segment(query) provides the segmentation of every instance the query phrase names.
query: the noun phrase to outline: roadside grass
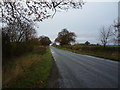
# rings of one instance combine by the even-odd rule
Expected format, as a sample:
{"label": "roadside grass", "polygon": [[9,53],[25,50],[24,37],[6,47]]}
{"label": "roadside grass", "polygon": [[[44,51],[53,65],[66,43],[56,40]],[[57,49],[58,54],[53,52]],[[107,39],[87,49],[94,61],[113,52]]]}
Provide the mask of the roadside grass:
{"label": "roadside grass", "polygon": [[36,48],[35,51],[28,54],[23,55],[17,58],[17,57],[12,61],[8,63],[5,65],[4,66],[2,72],[3,70],[3,88],[42,88],[46,87],[48,78],[50,73],[50,71],[52,67],[52,56],[49,48],[47,46],[46,52],[43,48],[44,53],[40,54],[40,50],[38,50],[42,48]]}
{"label": "roadside grass", "polygon": [[55,46],[55,47],[66,50],[76,53],[88,55],[94,56],[98,57],[112,60],[116,61],[120,61],[120,54],[119,56],[120,51],[120,47],[114,47],[116,46],[111,47],[113,46],[108,46],[105,48],[101,46],[92,46],[78,45],[73,45],[69,46]]}

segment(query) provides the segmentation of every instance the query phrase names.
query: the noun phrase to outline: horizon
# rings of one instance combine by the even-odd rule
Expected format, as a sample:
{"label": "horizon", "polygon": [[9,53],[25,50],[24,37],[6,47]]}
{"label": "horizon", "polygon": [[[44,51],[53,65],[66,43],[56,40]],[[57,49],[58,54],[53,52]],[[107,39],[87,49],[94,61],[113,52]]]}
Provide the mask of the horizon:
{"label": "horizon", "polygon": [[[36,22],[36,28],[38,37],[39,36],[44,35],[49,37],[53,43],[58,34],[62,29],[67,28],[69,31],[74,32],[77,36],[76,40],[77,42],[75,43],[83,43],[87,41],[94,44],[100,43],[98,39],[99,35],[99,32],[102,27],[103,26],[108,27],[114,23],[114,20],[118,18],[118,3],[116,2],[88,2],[81,8],[83,9],[73,9],[66,11],[61,12],[57,12],[55,16],[52,18],[47,19],[42,22]],[[47,24],[47,28],[46,26]]]}

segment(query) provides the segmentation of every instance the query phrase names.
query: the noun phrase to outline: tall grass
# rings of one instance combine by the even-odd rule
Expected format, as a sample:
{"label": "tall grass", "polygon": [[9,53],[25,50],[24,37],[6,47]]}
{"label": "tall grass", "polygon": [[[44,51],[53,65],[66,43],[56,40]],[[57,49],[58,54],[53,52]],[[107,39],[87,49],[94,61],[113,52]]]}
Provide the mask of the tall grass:
{"label": "tall grass", "polygon": [[120,47],[118,46],[107,46],[104,48],[103,46],[97,45],[90,45],[78,44],[74,44],[76,45],[72,45],[58,46],[56,44],[56,47],[67,50],[77,53],[90,55],[104,58],[113,60],[120,61],[120,54],[119,56],[120,52]]}
{"label": "tall grass", "polygon": [[47,47],[39,46],[41,47],[35,47],[34,52],[29,53],[21,56],[19,57],[17,57],[13,60],[5,65],[4,64],[3,71],[3,88],[41,88],[46,87],[49,74],[50,74],[50,71],[52,67],[52,56],[50,52],[50,49]]}

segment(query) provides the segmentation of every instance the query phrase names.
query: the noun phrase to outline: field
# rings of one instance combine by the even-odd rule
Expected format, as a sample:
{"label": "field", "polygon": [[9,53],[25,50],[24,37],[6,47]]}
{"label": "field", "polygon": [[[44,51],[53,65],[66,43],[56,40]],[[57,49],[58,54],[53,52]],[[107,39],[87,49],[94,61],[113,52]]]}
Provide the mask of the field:
{"label": "field", "polygon": [[77,44],[73,45],[63,45],[65,46],[54,45],[55,47],[66,50],[77,53],[82,54],[83,54],[99,57],[113,60],[120,61],[120,54],[119,56],[120,52],[120,47],[118,46],[107,46],[104,48],[103,46],[97,45],[88,45],[80,44]]}
{"label": "field", "polygon": [[47,47],[36,47],[33,52],[27,53],[21,56],[12,58],[10,59],[9,60],[6,64],[3,65],[3,74],[2,72],[3,76],[2,87],[5,88],[43,88],[47,86],[47,82],[48,78],[49,77],[53,62],[52,61],[52,56],[49,48]]}

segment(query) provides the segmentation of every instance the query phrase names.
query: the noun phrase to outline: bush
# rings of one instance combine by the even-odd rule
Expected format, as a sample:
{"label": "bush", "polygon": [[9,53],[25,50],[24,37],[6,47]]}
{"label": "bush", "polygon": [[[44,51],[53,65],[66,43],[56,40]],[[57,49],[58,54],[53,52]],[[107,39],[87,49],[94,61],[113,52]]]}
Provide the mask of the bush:
{"label": "bush", "polygon": [[33,50],[34,46],[35,45],[33,45],[29,42],[17,42],[19,43],[15,42],[14,43],[10,43],[5,45],[3,45],[2,50],[2,54],[3,58],[10,58],[14,56],[19,56],[25,53],[30,52]]}

